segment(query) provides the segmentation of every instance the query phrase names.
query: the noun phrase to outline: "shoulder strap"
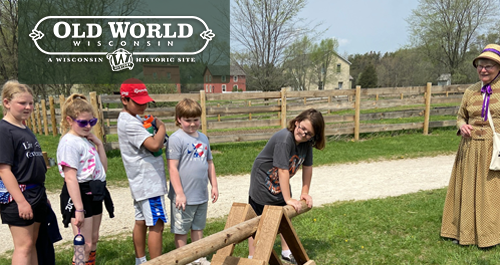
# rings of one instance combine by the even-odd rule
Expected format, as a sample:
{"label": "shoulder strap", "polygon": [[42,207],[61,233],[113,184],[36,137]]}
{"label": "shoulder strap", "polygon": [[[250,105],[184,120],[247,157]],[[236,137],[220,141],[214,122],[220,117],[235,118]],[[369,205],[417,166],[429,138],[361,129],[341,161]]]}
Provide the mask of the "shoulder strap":
{"label": "shoulder strap", "polygon": [[[493,134],[496,132],[495,129],[492,119],[490,111],[490,108],[488,108],[488,114],[487,112],[488,118],[488,120],[493,132]],[[486,94],[485,92],[483,95],[483,101]]]}

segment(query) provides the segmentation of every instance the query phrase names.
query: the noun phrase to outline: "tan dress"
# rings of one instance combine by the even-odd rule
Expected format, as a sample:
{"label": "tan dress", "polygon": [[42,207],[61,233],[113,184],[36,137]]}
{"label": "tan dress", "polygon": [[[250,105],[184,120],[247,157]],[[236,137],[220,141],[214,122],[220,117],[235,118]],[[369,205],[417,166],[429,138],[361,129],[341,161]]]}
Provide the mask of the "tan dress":
{"label": "tan dress", "polygon": [[[441,231],[441,236],[458,240],[461,245],[468,245],[473,244],[483,247],[493,246],[500,243],[500,171],[490,171],[489,166],[492,153],[492,130],[488,122],[481,117],[483,98],[481,92],[481,81],[470,87],[465,91],[457,117],[457,128],[467,123],[473,126],[472,137],[468,138],[462,138],[456,156],[451,176],[444,206]],[[500,83],[497,79],[492,86],[493,92],[490,98],[490,110],[496,131],[500,132]]]}

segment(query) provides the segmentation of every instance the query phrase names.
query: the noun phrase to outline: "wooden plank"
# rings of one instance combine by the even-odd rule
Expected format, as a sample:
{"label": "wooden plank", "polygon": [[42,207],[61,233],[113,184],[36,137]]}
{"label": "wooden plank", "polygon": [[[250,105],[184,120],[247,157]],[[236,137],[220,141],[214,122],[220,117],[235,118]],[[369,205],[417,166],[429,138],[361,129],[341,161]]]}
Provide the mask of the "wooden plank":
{"label": "wooden plank", "polygon": [[208,115],[214,115],[223,114],[227,115],[232,114],[245,114],[252,113],[273,112],[280,111],[280,106],[270,105],[268,106],[251,106],[230,108],[226,107],[207,107],[206,111]]}
{"label": "wooden plank", "polygon": [[229,135],[219,136],[208,136],[211,143],[236,142],[245,142],[252,141],[265,140],[269,140],[272,135],[276,132],[280,130],[278,128],[278,130],[271,132],[267,133],[251,134]]}
{"label": "wooden plank", "polygon": [[289,219],[284,212],[280,225],[279,230],[281,234],[285,240],[298,264],[303,264],[307,262],[309,258],[302,244],[299,239],[297,234],[291,223],[290,219]]}
{"label": "wooden plank", "polygon": [[[212,122],[208,122],[208,129],[232,129],[236,128],[241,129],[252,127],[271,126],[279,126],[280,124],[280,120],[276,119],[271,120],[267,119],[268,120],[263,120],[241,121],[230,121]],[[229,135],[232,132],[228,132]]]}
{"label": "wooden plank", "polygon": [[316,265],[316,263],[312,260],[310,260],[303,265]]}
{"label": "wooden plank", "polygon": [[283,265],[282,261],[281,263],[280,255],[277,254],[276,251],[273,250],[271,254],[271,256],[269,260],[269,264],[272,265]]}
{"label": "wooden plank", "polygon": [[295,111],[300,112],[310,108],[314,108],[318,110],[333,110],[333,111],[349,109],[354,109],[354,103],[345,101],[346,102],[337,102],[318,104],[313,104],[305,106],[303,105],[298,105],[292,106],[294,105],[288,105],[287,108],[288,111],[293,112]]}
{"label": "wooden plank", "polygon": [[212,93],[207,95],[207,100],[209,101],[220,100],[244,100],[265,99],[277,99],[281,97],[281,95],[279,91],[274,91],[276,92],[258,92],[236,93]]}
{"label": "wooden plank", "polygon": [[400,99],[381,100],[377,101],[365,101],[361,102],[361,108],[363,109],[384,108],[395,107],[413,105],[424,105],[425,103],[424,98],[412,99],[407,98],[402,100]]}
{"label": "wooden plank", "polygon": [[323,90],[303,91],[288,91],[287,93],[287,97],[290,98],[296,97],[299,98],[320,97],[339,96],[347,96],[354,95],[355,91],[350,89],[346,89],[344,90]]}
{"label": "wooden plank", "polygon": [[283,214],[282,207],[265,205],[258,227],[255,238],[254,242],[255,246],[255,252],[253,258],[260,260],[264,260],[269,261],[272,253],[273,247]]}

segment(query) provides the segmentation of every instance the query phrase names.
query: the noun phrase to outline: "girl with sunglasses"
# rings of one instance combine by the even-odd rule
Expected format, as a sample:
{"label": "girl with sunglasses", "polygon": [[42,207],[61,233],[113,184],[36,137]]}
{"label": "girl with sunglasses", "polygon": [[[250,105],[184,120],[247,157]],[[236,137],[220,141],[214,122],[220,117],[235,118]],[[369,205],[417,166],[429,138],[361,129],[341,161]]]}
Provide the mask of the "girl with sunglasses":
{"label": "girl with sunglasses", "polygon": [[[25,122],[33,111],[33,92],[31,88],[12,79],[2,86],[3,118],[0,122],[0,134],[2,138],[0,142],[0,178],[4,186],[0,191],[5,196],[0,196],[0,211],[2,223],[8,224],[14,243],[14,251],[12,255],[12,264],[38,264],[37,253],[35,245],[37,240],[41,223],[45,221],[48,209],[47,204],[47,198],[44,185],[45,175],[47,168],[43,158],[40,146],[34,134],[25,126]],[[8,193],[5,193],[5,187]]]}
{"label": "girl with sunglasses", "polygon": [[85,256],[88,264],[95,264],[96,245],[98,240],[103,208],[103,201],[108,194],[106,186],[107,159],[103,144],[91,131],[93,126],[97,123],[94,110],[83,94],[72,94],[64,103],[62,110],[61,132],[62,136],[57,149],[57,157],[59,172],[65,181],[61,194],[61,209],[63,216],[63,222],[66,228],[70,220],[74,235],[81,233],[85,239]]}

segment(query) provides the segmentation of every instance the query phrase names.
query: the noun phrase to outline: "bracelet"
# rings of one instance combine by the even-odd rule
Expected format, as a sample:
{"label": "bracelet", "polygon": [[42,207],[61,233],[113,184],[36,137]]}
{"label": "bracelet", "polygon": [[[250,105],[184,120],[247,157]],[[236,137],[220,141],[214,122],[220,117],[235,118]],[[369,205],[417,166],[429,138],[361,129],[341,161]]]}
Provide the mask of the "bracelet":
{"label": "bracelet", "polygon": [[85,212],[85,210],[76,210],[75,208],[75,212]]}

